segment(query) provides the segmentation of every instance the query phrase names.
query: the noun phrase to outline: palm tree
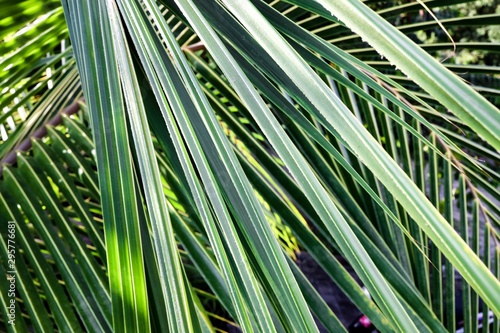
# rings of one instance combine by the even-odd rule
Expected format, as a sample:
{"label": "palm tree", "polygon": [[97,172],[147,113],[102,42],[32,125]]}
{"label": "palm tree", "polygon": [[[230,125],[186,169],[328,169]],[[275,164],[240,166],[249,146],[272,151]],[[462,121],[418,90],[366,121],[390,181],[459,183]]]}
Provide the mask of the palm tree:
{"label": "palm tree", "polygon": [[[462,320],[466,332],[500,330],[499,234],[500,128],[498,66],[460,65],[434,58],[454,48],[452,42],[418,45],[407,35],[444,27],[498,24],[500,13],[436,20],[434,15],[443,5],[467,1],[392,2],[384,8],[376,1],[145,0],[14,2],[2,0],[0,79],[2,178],[0,182],[0,275],[2,322],[9,332],[45,331],[92,332],[215,332],[238,326],[245,332],[318,332],[318,326],[330,332],[346,332],[348,323],[311,284],[315,274],[307,273],[296,257],[306,253],[324,276],[381,332],[454,332]],[[454,73],[472,73],[490,79],[488,86],[471,85]],[[456,47],[498,52],[498,43],[456,43]]]}

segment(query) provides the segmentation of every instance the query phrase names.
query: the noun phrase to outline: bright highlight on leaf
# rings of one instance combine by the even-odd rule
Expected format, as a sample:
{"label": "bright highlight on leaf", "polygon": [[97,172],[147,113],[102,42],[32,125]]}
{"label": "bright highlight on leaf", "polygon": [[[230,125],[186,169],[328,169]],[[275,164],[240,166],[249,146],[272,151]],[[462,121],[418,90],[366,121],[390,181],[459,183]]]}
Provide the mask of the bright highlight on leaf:
{"label": "bright highlight on leaf", "polygon": [[[9,278],[0,281],[0,326],[12,331],[129,332],[353,332],[361,327],[382,332],[498,332],[500,327],[500,208],[500,153],[500,93],[498,44],[481,39],[481,32],[499,30],[499,15],[486,2],[470,4],[484,13],[463,17],[464,1],[381,2],[353,0],[219,0],[135,0],[19,2],[0,0],[4,16],[0,21],[0,224],[0,273]],[[457,52],[443,64],[438,60],[457,47]],[[468,64],[461,49],[469,49]]]}

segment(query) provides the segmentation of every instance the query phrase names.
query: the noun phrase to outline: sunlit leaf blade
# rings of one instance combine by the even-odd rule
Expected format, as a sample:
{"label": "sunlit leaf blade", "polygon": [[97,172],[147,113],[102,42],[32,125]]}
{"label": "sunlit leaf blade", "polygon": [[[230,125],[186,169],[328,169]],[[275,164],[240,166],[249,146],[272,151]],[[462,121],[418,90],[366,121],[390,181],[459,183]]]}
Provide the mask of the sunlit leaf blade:
{"label": "sunlit leaf blade", "polygon": [[[247,27],[252,29],[253,37],[259,40],[267,46],[267,50],[282,67],[285,62],[291,66],[283,68],[287,73],[302,90],[316,105],[329,122],[336,128],[350,128],[350,131],[343,131],[343,138],[364,162],[400,201],[407,211],[419,224],[422,228],[465,277],[469,282],[473,283],[475,288],[487,303],[491,305],[495,304],[495,299],[500,298],[500,284],[485,267],[439,214],[430,204],[421,192],[417,191],[413,183],[401,173],[401,169],[389,158],[381,158],[385,155],[371,137],[364,135],[365,131],[358,122],[352,119],[350,113],[343,104],[312,75],[301,59],[290,52],[285,56],[283,51],[288,48],[286,42],[279,38],[272,39],[273,34],[262,32],[264,22],[260,19],[260,24],[247,24]],[[245,13],[249,23],[259,19],[259,14],[255,13],[249,18],[250,6],[244,13],[240,13],[239,20]],[[492,105],[484,101],[486,110],[493,110],[491,115],[498,112]],[[334,120],[330,114],[331,110],[337,110],[336,115],[339,117]],[[500,306],[495,308],[495,313],[500,312]],[[464,248],[469,256],[463,255]],[[402,191],[406,196],[398,196]],[[453,77],[453,81],[460,81]],[[474,259],[470,260],[469,255]]]}
{"label": "sunlit leaf blade", "polygon": [[132,128],[132,136],[137,156],[142,185],[145,190],[145,196],[147,209],[152,228],[153,242],[158,257],[157,261],[160,269],[160,280],[167,310],[171,319],[169,323],[170,331],[181,332],[189,332],[195,330],[190,319],[194,315],[192,305],[190,310],[186,286],[181,282],[184,282],[179,259],[176,253],[176,245],[167,207],[163,194],[158,166],[151,137],[144,106],[140,94],[141,87],[135,74],[130,53],[127,47],[126,40],[122,30],[124,28],[118,23],[119,15],[118,8],[108,3],[108,11],[111,15],[112,32],[115,37],[114,42],[118,65],[121,74],[121,79],[128,117]]}
{"label": "sunlit leaf blade", "polygon": [[360,1],[355,0],[351,1],[347,0],[338,2],[325,0],[317,1],[363,38],[369,41],[372,46],[423,88],[432,92],[433,96],[475,130],[490,144],[500,151],[500,139],[498,135],[500,131],[500,111],[489,103],[480,95],[449,71],[444,68],[440,63],[418,47],[408,38],[381,18]]}
{"label": "sunlit leaf blade", "polygon": [[[149,331],[150,327],[144,265],[141,248],[140,224],[146,221],[141,220],[139,212],[142,208],[138,189],[134,175],[130,147],[130,141],[124,110],[124,103],[115,50],[108,51],[104,45],[112,45],[112,32],[106,5],[102,2],[92,10],[88,10],[90,3],[83,1],[63,3],[67,20],[72,21],[74,25],[69,26],[70,32],[74,37],[79,36],[90,44],[76,43],[75,53],[79,63],[82,81],[93,124],[98,158],[99,180],[103,210],[108,270],[118,274],[109,274],[113,320],[113,329],[118,331],[133,330]],[[94,84],[114,95],[113,99],[93,93]],[[86,49],[101,50],[91,56]],[[99,32],[91,28],[95,25],[100,26]],[[107,68],[104,72],[100,68]]]}
{"label": "sunlit leaf blade", "polygon": [[[230,286],[234,289],[235,278],[231,270],[231,263],[227,258],[212,217],[209,212],[210,208],[204,198],[206,196],[199,192],[201,188],[199,181],[195,177],[195,172],[183,148],[184,144],[180,139],[174,116],[178,117],[180,130],[187,136],[187,144],[191,151],[197,152],[194,157],[201,174],[205,186],[210,186],[208,192],[210,200],[214,200],[215,213],[220,221],[224,221],[225,225],[222,231],[232,233],[231,239],[235,239],[234,230],[228,230],[230,218],[221,198],[211,171],[207,168],[206,161],[201,151],[197,151],[198,141],[192,132],[191,127],[184,114],[185,107],[176,92],[171,89],[174,83],[180,88],[179,81],[172,83],[172,79],[178,80],[177,76],[171,77],[159,76],[160,84],[156,85],[156,79],[152,71],[155,67],[146,67],[146,72],[151,73],[150,79],[153,84],[153,88],[157,93],[157,98],[164,98],[160,107],[164,113],[164,118],[173,120],[166,123],[167,128],[158,128],[158,120],[153,121],[157,126],[152,126],[158,136],[162,131],[167,130],[171,133],[175,149],[175,153],[183,166],[183,170],[193,193],[197,193],[194,197],[199,210],[203,223],[213,223],[206,229],[212,244],[218,244],[215,247],[219,262],[224,263],[220,266],[225,269],[226,278]],[[249,314],[245,309],[246,304],[241,297],[241,292],[237,288],[232,294],[234,304],[237,304],[238,318],[242,326],[252,328],[252,323],[248,319]],[[238,270],[247,270],[246,261],[242,256],[241,249],[234,248],[234,243],[230,245],[230,251],[236,251],[237,261],[239,266]],[[262,301],[258,306],[254,303],[257,320],[262,322],[263,327],[269,327],[269,323],[264,323],[270,319],[266,318],[265,314],[261,317],[259,311],[265,313],[265,309],[261,307]],[[258,289],[253,281],[254,277],[246,276],[246,283],[254,284],[248,292],[254,293],[252,289]],[[173,105],[172,110],[168,109],[167,99]],[[161,66],[159,62],[155,61],[154,66]],[[158,73],[169,73],[164,70]],[[165,90],[166,96],[162,95]],[[252,296],[250,302],[254,301]]]}
{"label": "sunlit leaf blade", "polygon": [[[370,324],[382,332],[498,331],[500,213],[498,127],[499,86],[496,35],[500,30],[494,2],[428,0],[424,2],[253,0],[132,0],[43,2],[0,0],[5,16],[0,19],[0,188],[0,272],[9,275],[9,227],[16,226],[16,326],[8,326],[10,294],[1,294],[0,326],[12,331],[123,331],[222,332],[240,329],[246,332],[279,332],[342,331]],[[2,290],[13,287],[4,279]]]}
{"label": "sunlit leaf blade", "polygon": [[[303,190],[310,195],[310,200],[314,200],[316,210],[325,221],[329,221],[328,226],[332,235],[338,238],[339,245],[351,261],[363,281],[381,304],[387,315],[393,318],[395,326],[402,325],[406,330],[413,331],[414,327],[403,311],[399,309],[400,305],[382,278],[374,278],[378,271],[367,257],[357,238],[351,236],[350,231],[343,218],[333,205],[327,205],[328,200],[326,193],[305,163],[301,158],[300,154],[296,152],[296,148],[286,141],[286,136],[279,127],[275,119],[266,111],[266,107],[253,89],[249,88],[249,81],[235,64],[233,59],[225,52],[218,39],[209,29],[206,22],[196,13],[191,12],[191,6],[186,3],[182,7],[202,39],[217,61],[226,64],[224,70],[230,81],[234,82],[235,89],[247,104],[249,109],[255,112],[255,119],[282,158],[290,169],[291,173],[296,177]],[[253,11],[251,6],[245,6],[246,17],[258,15]],[[366,276],[365,271],[370,271],[371,277]],[[207,30],[205,34],[199,33]],[[333,224],[334,221],[340,225]]]}

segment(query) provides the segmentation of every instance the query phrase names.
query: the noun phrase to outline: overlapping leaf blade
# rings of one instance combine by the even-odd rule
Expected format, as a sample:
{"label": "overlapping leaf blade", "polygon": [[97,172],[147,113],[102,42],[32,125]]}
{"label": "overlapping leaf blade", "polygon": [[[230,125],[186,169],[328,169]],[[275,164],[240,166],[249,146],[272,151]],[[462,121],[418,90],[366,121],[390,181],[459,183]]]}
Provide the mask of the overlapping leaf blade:
{"label": "overlapping leaf blade", "polygon": [[[51,3],[1,21],[7,40],[0,47],[10,53],[0,63],[16,70],[14,74],[5,70],[2,82],[11,89],[0,100],[6,111],[1,117],[1,156],[19,165],[5,169],[1,182],[2,214],[20,224],[23,240],[32,235],[37,242],[23,241],[18,310],[27,312],[19,324],[37,328],[97,331],[133,329],[207,332],[222,328],[231,317],[246,331],[314,331],[316,327],[308,311],[316,312],[328,330],[339,331],[343,313],[330,314],[293,265],[291,271],[280,247],[292,244],[285,239],[293,233],[331,279],[381,331],[416,330],[438,332],[454,328],[461,315],[457,301],[463,298],[467,330],[476,330],[480,297],[484,302],[483,331],[488,332],[488,308],[498,314],[498,283],[488,270],[498,274],[498,251],[492,251],[499,237],[498,183],[495,108],[434,62],[411,43],[412,54],[404,55],[392,43],[403,39],[380,18],[394,21],[421,8],[417,2],[391,6],[374,14],[358,1],[232,1],[163,1],[166,8],[152,1],[109,1],[94,6],[90,1],[63,2],[80,76],[75,75],[72,48],[66,49],[60,8]],[[25,156],[14,157],[17,144],[80,95],[80,78],[91,118],[96,151],[82,121],[63,117],[68,131],[49,128],[48,135]],[[384,25],[391,34],[367,38],[377,49],[391,44],[389,60],[410,66],[422,60],[414,81],[404,76],[351,32],[354,18],[359,26]],[[376,301],[369,300],[339,261],[342,255],[354,266]],[[474,110],[463,104],[460,119],[441,111],[472,95],[483,109]],[[437,26],[433,19],[419,24],[400,24],[395,28],[408,33]],[[445,67],[477,73],[496,73],[496,68],[474,65]],[[50,13],[20,35],[10,35],[46,9]],[[51,268],[65,280],[61,290],[39,267]],[[466,25],[496,23],[494,15],[464,19]],[[499,100],[497,88],[474,87],[491,101]],[[44,281],[41,299],[34,296],[31,275]],[[216,300],[225,313],[221,323],[206,299]],[[494,43],[465,43],[493,53]],[[436,70],[447,78],[424,86]],[[430,8],[461,2],[425,1]],[[29,0],[5,8],[11,11],[29,7]],[[423,45],[427,51],[441,50],[449,45]],[[453,97],[449,83],[465,93]],[[33,38],[24,47],[15,45],[21,38]],[[461,287],[456,268],[468,279]],[[21,189],[27,180],[34,188],[30,193]],[[88,287],[77,288],[76,281],[86,281]],[[451,229],[461,229],[463,242]],[[43,293],[55,292],[45,303]],[[445,22],[454,25],[461,19],[452,18]],[[30,272],[24,263],[38,267]],[[53,52],[47,58],[39,50]],[[5,191],[17,191],[12,199]],[[35,36],[41,26],[48,30]],[[96,158],[100,184],[97,188]],[[491,146],[475,138],[484,137]],[[421,93],[416,82],[428,91]],[[66,242],[57,241],[59,232]]]}

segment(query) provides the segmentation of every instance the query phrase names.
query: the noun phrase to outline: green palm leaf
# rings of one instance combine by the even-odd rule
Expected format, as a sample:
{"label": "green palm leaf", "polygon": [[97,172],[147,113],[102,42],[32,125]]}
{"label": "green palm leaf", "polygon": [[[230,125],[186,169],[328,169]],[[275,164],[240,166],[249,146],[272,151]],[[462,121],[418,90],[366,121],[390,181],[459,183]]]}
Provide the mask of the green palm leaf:
{"label": "green palm leaf", "polygon": [[[500,313],[499,252],[500,199],[498,167],[500,142],[498,64],[453,63],[463,55],[439,62],[455,45],[434,36],[417,46],[420,37],[439,33],[440,26],[418,2],[334,1],[185,0],[139,1],[53,1],[40,4],[27,0],[16,3],[0,1],[6,15],[0,22],[0,108],[0,168],[0,275],[15,276],[15,293],[2,293],[0,322],[10,331],[144,331],[205,332],[225,331],[236,325],[246,332],[345,332],[358,313],[365,314],[380,332],[455,332],[463,317],[465,332],[498,330]],[[498,27],[498,17],[486,2],[474,5],[490,9],[483,14],[445,17],[463,10],[465,1],[424,0],[452,35],[486,25],[491,36]],[[457,42],[455,47],[473,49],[496,60],[499,44],[478,38]],[[10,267],[13,251],[8,232],[15,226],[15,266]],[[311,276],[300,257],[312,260],[316,273]],[[334,289],[340,293],[333,302],[323,291]],[[13,300],[15,304],[15,327],[9,322]],[[0,282],[3,291],[11,288],[10,280]],[[335,308],[345,299],[345,308]]]}

